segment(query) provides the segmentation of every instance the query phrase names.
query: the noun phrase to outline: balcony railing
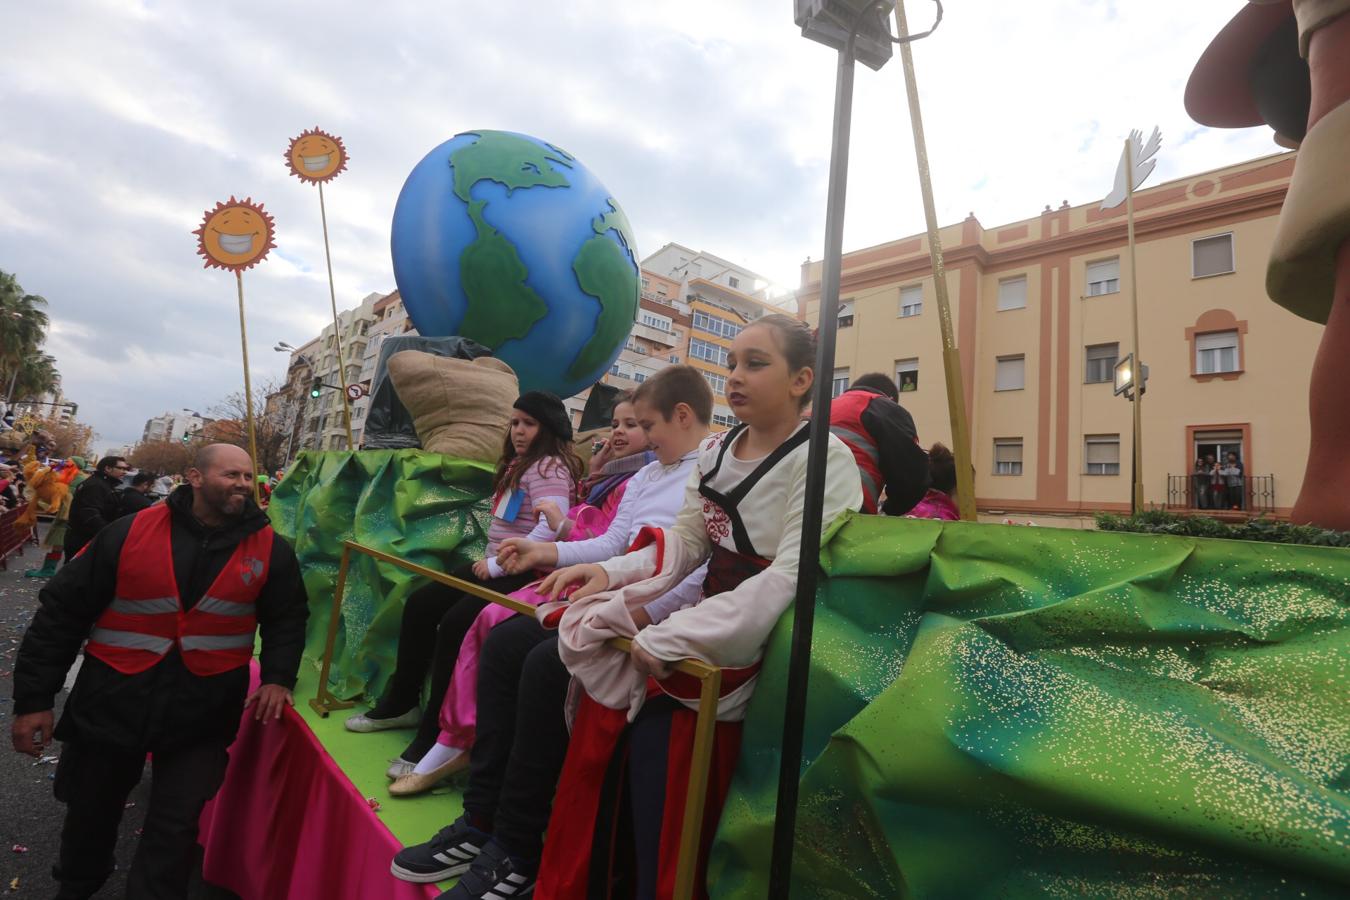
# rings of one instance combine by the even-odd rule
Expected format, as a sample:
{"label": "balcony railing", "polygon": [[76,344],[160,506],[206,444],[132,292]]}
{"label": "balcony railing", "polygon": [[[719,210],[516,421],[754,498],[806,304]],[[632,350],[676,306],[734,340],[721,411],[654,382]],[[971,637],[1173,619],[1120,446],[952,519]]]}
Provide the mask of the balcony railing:
{"label": "balcony railing", "polygon": [[1167,508],[1216,513],[1222,512],[1255,514],[1270,513],[1275,510],[1275,484],[1273,475],[1245,475],[1237,486],[1213,485],[1208,475],[1168,475],[1167,477]]}

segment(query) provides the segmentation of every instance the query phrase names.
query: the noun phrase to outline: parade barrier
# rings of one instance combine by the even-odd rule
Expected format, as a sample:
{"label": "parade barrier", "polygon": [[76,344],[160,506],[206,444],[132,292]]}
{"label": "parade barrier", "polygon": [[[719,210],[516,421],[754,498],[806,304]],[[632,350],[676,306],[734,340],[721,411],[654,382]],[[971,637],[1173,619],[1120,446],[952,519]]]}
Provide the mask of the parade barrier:
{"label": "parade barrier", "polygon": [[36,530],[30,528],[18,529],[15,525],[27,510],[27,504],[21,504],[0,514],[0,572],[8,569],[8,558],[12,555],[21,556],[23,547],[27,543],[38,544]]}

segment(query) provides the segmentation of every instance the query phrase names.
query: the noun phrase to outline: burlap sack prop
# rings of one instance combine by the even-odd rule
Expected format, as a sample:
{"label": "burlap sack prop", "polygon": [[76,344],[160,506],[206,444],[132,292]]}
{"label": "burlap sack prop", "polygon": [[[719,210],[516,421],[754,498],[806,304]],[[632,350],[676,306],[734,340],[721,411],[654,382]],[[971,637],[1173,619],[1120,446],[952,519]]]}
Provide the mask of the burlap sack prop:
{"label": "burlap sack prop", "polygon": [[457,457],[495,463],[500,457],[514,402],[519,395],[517,376],[507,364],[493,357],[482,357],[472,360],[444,358],[416,351],[402,351],[388,358],[388,372],[400,400],[411,414],[423,449]]}

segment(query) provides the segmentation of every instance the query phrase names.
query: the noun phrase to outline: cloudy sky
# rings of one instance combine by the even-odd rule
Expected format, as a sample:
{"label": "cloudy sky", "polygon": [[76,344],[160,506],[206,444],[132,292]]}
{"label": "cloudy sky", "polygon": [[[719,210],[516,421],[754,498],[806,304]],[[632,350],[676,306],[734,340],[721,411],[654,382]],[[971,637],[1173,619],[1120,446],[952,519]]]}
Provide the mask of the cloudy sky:
{"label": "cloudy sky", "polygon": [[[207,208],[233,194],[261,200],[276,217],[278,248],[244,277],[254,381],[282,375],[286,359],[270,349],[278,339],[300,344],[330,320],[316,192],[288,174],[282,158],[290,137],[315,124],[344,137],[351,167],[326,189],[339,306],[394,288],[387,241],[393,206],[405,176],[429,149],[458,132],[492,127],[533,134],[569,150],[599,176],[627,210],[644,256],[671,240],[733,259],[784,285],[796,285],[801,260],[821,257],[835,55],[798,35],[788,0],[515,0],[432,2],[47,0],[6,6],[6,52],[0,58],[0,267],[49,300],[54,327],[47,348],[57,356],[67,394],[99,434],[98,448],[136,441],[150,416],[186,408],[206,410],[242,383],[233,277],[201,266],[192,233]],[[1161,124],[1165,139],[1155,182],[1277,151],[1262,129],[1224,133],[1195,126],[1183,113],[1182,91],[1196,57],[1240,2],[1179,4],[1173,0],[949,0],[945,22],[916,52],[940,220],[951,224],[973,210],[986,227],[1034,215],[1046,204],[1090,202],[1108,190],[1123,136],[1132,128]],[[859,68],[845,249],[872,245],[923,229],[899,61],[878,73]],[[930,3],[910,0],[907,8],[916,31],[932,19]]]}

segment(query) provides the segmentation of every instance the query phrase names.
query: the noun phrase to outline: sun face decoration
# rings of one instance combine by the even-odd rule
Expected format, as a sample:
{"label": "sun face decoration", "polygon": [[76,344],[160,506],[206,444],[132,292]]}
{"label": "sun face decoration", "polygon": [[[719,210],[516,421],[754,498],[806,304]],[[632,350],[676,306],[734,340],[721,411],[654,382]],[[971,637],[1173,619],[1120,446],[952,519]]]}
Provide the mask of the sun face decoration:
{"label": "sun face decoration", "polygon": [[339,137],[327,133],[317,128],[304,131],[292,140],[285,155],[288,167],[295,176],[308,183],[319,183],[329,181],[346,168],[348,156],[342,141]]}
{"label": "sun face decoration", "polygon": [[251,267],[265,258],[269,250],[276,246],[274,240],[274,219],[258,204],[253,203],[250,197],[241,202],[232,197],[227,203],[218,203],[214,209],[206,211],[201,227],[192,232],[199,237],[198,253],[205,258],[204,267],[217,267],[240,272]]}

